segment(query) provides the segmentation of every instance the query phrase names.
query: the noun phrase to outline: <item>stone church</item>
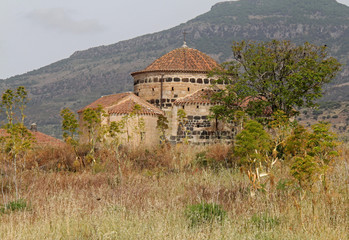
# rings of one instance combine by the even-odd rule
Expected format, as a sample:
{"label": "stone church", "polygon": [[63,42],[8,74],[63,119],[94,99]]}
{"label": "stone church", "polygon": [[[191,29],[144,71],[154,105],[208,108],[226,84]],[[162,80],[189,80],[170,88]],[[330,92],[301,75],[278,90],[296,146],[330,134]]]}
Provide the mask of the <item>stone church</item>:
{"label": "stone church", "polygon": [[[137,145],[141,140],[147,145],[159,144],[160,140],[160,132],[157,126],[157,122],[159,115],[165,116],[168,121],[168,128],[165,135],[167,141],[173,143],[180,143],[185,141],[195,144],[209,144],[217,141],[230,142],[232,137],[232,128],[216,120],[209,119],[210,109],[214,104],[210,99],[215,90],[211,87],[215,79],[209,79],[207,76],[210,71],[216,68],[219,68],[219,64],[209,56],[195,49],[188,47],[185,42],[183,46],[173,50],[156,60],[143,70],[137,71],[131,74],[134,80],[134,91],[130,92],[108,95],[100,98],[78,111],[80,121],[82,121],[82,115],[84,110],[88,108],[96,109],[100,105],[107,114],[102,120],[102,124],[107,125],[114,121],[117,122],[127,118],[127,124],[125,124],[121,138],[123,143],[129,141]],[[137,126],[141,117],[143,124],[142,132]],[[129,118],[135,111],[136,104],[139,108],[136,113],[137,117]],[[179,119],[178,112],[180,112],[187,117]],[[223,88],[225,84],[218,84],[215,89]],[[82,132],[86,132],[85,128]]]}

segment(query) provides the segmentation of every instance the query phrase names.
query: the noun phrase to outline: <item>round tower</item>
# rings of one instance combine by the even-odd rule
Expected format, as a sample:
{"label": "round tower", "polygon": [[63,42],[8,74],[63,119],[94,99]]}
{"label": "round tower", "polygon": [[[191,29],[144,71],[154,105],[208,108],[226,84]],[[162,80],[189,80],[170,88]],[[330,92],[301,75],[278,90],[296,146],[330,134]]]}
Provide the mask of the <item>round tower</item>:
{"label": "round tower", "polygon": [[163,110],[170,109],[177,98],[183,97],[205,87],[209,86],[214,80],[207,77],[208,72],[219,67],[219,64],[213,59],[207,55],[195,49],[188,47],[185,43],[182,47],[175,49],[156,60],[146,68],[144,70],[132,73],[134,80],[134,93],[143,99],[163,109]]}

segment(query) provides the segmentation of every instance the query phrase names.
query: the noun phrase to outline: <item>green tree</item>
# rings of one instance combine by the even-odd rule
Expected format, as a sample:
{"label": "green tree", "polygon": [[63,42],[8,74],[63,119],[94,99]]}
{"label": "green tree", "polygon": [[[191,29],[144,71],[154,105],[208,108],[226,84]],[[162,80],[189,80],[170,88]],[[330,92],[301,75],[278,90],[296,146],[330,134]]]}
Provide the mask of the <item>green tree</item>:
{"label": "green tree", "polygon": [[291,165],[292,175],[298,182],[302,189],[305,185],[304,183],[307,179],[308,186],[312,186],[317,180],[321,179],[325,191],[327,190],[326,177],[328,171],[332,166],[338,154],[337,148],[339,144],[336,140],[336,135],[330,131],[330,125],[327,123],[321,122],[311,126],[312,130],[311,132],[307,130],[302,126],[295,127],[291,135],[286,139],[285,152],[289,159],[291,159]]}
{"label": "green tree", "polygon": [[79,126],[78,121],[74,113],[69,109],[65,108],[61,110],[60,115],[62,118],[62,125],[63,139],[69,144],[75,148],[78,144],[78,137],[79,131],[78,133]]}
{"label": "green tree", "polygon": [[295,107],[312,107],[316,105],[314,101],[322,96],[322,87],[333,79],[340,69],[340,65],[337,60],[327,55],[326,46],[318,46],[308,43],[298,46],[288,41],[280,41],[274,40],[269,42],[258,42],[250,41],[234,42],[232,47],[234,60],[223,64],[223,69],[218,70],[211,74],[219,77],[219,81],[223,81],[230,84],[226,88],[216,94],[213,99],[218,102],[223,106],[217,109],[213,109],[213,114],[222,114],[228,117],[234,109],[238,109],[242,107],[245,100],[249,97],[256,101],[263,101],[262,108],[269,106],[273,112],[281,110],[288,116],[295,115]]}
{"label": "green tree", "polygon": [[107,116],[105,112],[102,107],[103,106],[99,106],[95,109],[88,108],[84,110],[82,120],[83,118],[84,124],[84,125],[87,129],[88,133],[88,140],[91,148],[90,153],[93,154],[97,143],[102,141],[102,138],[103,140],[105,134],[105,130],[103,126],[102,125],[102,117],[106,117]]}
{"label": "green tree", "polygon": [[[261,188],[260,181],[260,177],[268,175],[269,168],[268,164],[269,159],[268,155],[269,155],[272,148],[272,140],[269,134],[266,132],[261,124],[253,120],[250,120],[245,123],[244,128],[238,135],[237,133],[234,149],[234,155],[239,158],[241,165],[247,168],[247,174],[251,183],[253,188],[256,189]],[[254,194],[252,190],[250,194]]]}
{"label": "green tree", "polygon": [[[18,159],[24,156],[27,150],[31,148],[33,140],[32,136],[29,130],[24,126],[24,122],[25,118],[24,111],[26,104],[28,100],[27,98],[28,94],[24,87],[20,86],[15,91],[8,89],[2,94],[2,98],[1,104],[5,111],[7,119],[7,122],[4,127],[9,135],[2,139],[5,141],[5,151],[9,157],[11,159],[14,171],[13,181],[15,185],[16,200],[19,198],[19,191],[17,177],[17,171]],[[20,114],[17,118],[16,111]]]}

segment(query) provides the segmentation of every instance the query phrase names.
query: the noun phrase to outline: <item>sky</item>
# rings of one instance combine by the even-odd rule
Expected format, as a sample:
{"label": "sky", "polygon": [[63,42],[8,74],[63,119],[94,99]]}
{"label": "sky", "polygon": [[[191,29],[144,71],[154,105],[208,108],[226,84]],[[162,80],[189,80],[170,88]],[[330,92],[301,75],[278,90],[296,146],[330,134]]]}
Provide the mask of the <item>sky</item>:
{"label": "sky", "polygon": [[[146,34],[161,31],[176,26],[210,10],[213,5],[222,0],[121,0],[14,0],[0,0],[0,80],[39,68],[68,57],[76,51],[98,46],[111,44]],[[349,6],[349,0],[337,0],[339,2]]]}

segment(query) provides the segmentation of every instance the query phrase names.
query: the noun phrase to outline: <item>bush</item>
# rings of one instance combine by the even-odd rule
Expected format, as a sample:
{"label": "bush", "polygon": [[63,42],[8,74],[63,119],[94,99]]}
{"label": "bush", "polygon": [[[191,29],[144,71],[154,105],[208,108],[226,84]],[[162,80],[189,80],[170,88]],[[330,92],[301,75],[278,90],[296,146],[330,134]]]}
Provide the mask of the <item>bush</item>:
{"label": "bush", "polygon": [[213,222],[217,222],[222,223],[226,216],[226,211],[219,205],[215,204],[201,203],[200,204],[196,204],[187,206],[185,213],[186,218],[189,220],[190,224],[191,228],[192,227],[204,224],[212,224]]}

